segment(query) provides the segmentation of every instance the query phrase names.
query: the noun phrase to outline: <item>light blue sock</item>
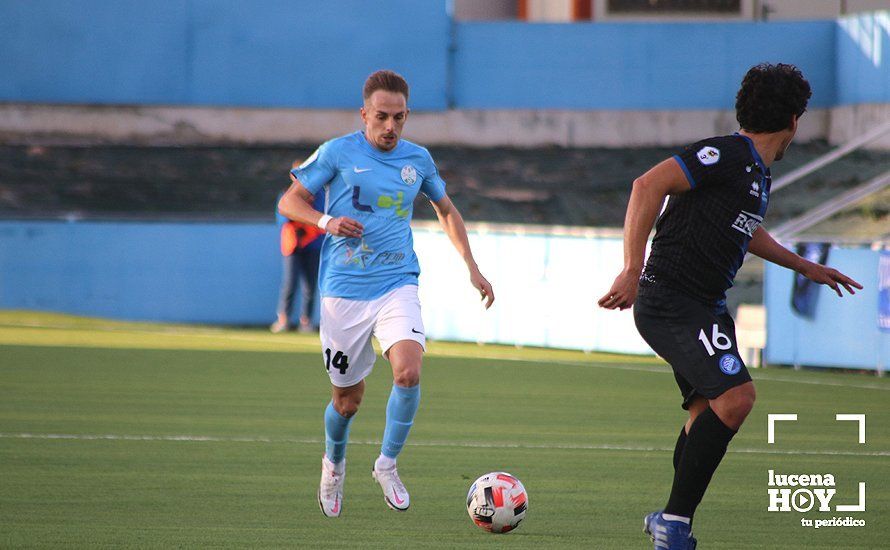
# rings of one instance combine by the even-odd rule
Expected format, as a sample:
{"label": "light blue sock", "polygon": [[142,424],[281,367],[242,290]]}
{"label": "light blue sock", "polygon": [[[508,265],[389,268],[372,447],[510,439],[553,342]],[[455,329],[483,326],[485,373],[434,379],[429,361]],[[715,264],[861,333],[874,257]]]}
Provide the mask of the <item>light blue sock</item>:
{"label": "light blue sock", "polygon": [[326,443],[326,456],[332,463],[336,464],[342,461],[345,457],[346,448],[348,439],[349,427],[353,418],[347,418],[339,414],[334,407],[331,401],[327,407],[324,415]]}
{"label": "light blue sock", "polygon": [[395,459],[402,450],[413,422],[420,400],[420,384],[412,387],[401,387],[394,384],[387,404],[386,417],[386,424],[381,451],[382,456]]}

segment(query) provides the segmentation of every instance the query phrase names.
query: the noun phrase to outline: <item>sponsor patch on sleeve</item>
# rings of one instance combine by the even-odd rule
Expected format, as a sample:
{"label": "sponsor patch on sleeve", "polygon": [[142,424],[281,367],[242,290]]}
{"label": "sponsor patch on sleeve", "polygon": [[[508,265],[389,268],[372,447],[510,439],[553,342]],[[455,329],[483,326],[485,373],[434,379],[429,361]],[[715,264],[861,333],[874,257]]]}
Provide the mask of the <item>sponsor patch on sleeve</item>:
{"label": "sponsor patch on sleeve", "polygon": [[710,146],[705,146],[696,153],[698,159],[702,165],[712,165],[718,162],[720,158],[720,152],[717,148]]}

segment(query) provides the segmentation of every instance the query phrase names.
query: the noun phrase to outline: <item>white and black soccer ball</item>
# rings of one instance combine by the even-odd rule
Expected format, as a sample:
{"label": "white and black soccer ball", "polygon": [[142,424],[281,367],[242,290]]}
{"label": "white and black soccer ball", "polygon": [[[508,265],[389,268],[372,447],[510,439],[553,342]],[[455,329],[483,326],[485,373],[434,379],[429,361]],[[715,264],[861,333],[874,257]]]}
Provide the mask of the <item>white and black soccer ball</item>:
{"label": "white and black soccer ball", "polygon": [[467,496],[467,510],[470,517],[477,526],[491,533],[506,533],[516,528],[526,515],[528,504],[528,497],[524,486],[517,478],[506,472],[492,472],[479,477],[471,486]]}

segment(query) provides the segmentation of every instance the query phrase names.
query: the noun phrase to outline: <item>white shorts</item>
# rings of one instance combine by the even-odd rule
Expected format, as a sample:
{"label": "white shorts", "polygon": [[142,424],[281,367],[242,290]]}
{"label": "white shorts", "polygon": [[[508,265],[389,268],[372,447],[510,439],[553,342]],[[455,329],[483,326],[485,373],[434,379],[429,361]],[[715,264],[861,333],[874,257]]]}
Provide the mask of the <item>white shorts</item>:
{"label": "white shorts", "polygon": [[337,387],[348,387],[357,384],[371,373],[377,356],[371,342],[372,335],[376,337],[385,356],[392,345],[403,340],[417,341],[425,350],[425,339],[417,285],[404,285],[372,301],[352,300],[342,298],[324,297],[321,302],[320,337],[324,364],[333,385]]}

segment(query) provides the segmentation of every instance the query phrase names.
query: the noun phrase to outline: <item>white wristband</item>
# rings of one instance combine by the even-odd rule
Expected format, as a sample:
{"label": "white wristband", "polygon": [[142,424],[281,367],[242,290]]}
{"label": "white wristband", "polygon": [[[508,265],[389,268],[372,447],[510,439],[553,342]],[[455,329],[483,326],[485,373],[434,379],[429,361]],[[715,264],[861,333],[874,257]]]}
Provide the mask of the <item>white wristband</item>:
{"label": "white wristband", "polygon": [[320,229],[325,230],[327,225],[333,218],[332,216],[325,214],[321,216],[321,217],[317,223],[317,225]]}

